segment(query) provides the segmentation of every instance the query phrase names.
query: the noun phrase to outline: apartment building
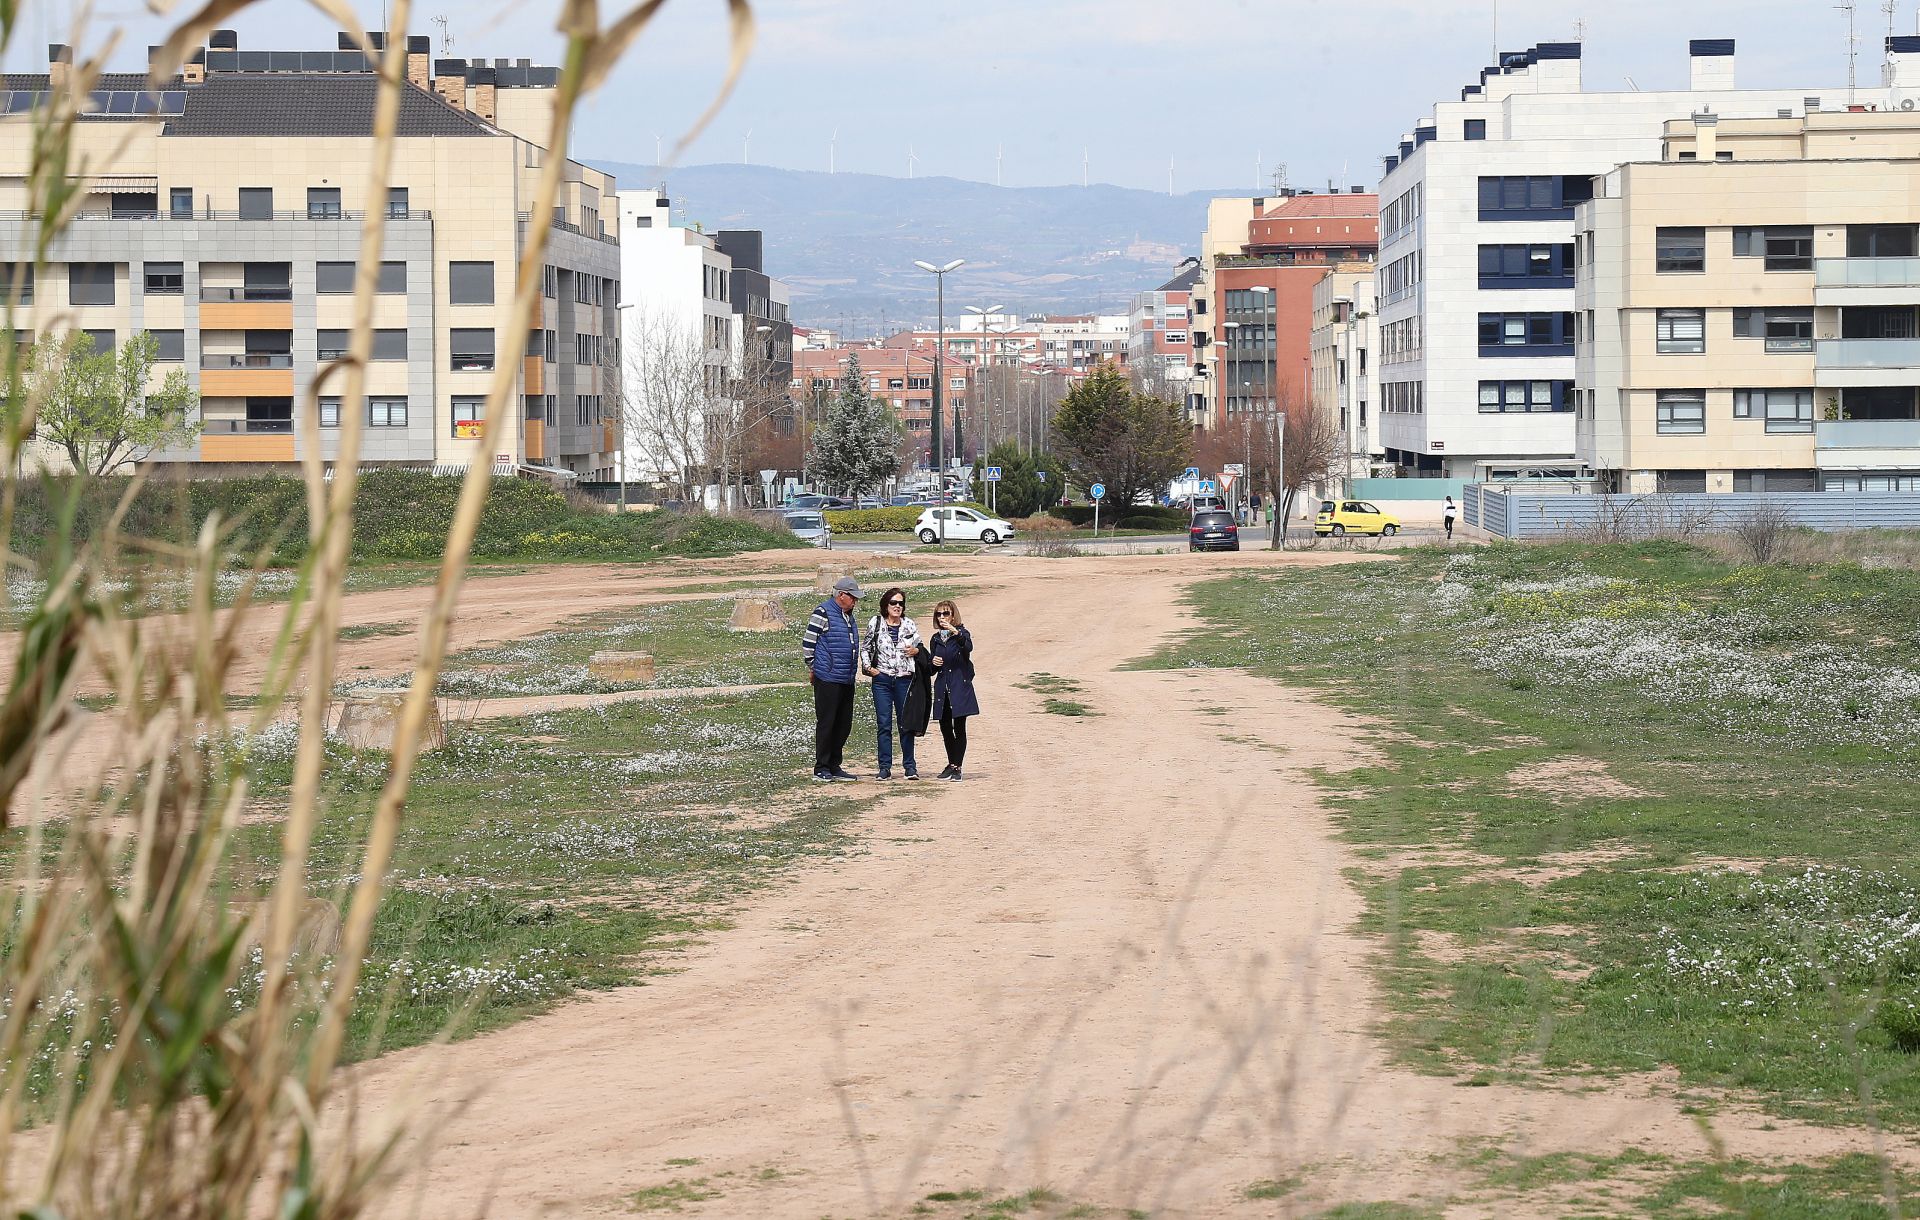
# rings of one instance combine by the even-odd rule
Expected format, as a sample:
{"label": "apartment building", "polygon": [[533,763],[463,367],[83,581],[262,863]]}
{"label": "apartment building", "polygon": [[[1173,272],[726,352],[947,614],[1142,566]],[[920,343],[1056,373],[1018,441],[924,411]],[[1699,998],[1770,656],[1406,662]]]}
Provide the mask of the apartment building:
{"label": "apartment building", "polygon": [[1136,295],[1129,317],[1127,365],[1139,379],[1170,400],[1187,407],[1192,376],[1192,290],[1204,271],[1198,258],[1188,258],[1176,275],[1156,289]]}
{"label": "apartment building", "polygon": [[[1857,110],[1735,120],[1708,113],[1666,124],[1663,160],[1623,165],[1598,180],[1596,197],[1576,214],[1576,452],[1603,490],[1627,492],[1868,490],[1920,492],[1920,110]],[[1920,97],[1920,38],[1894,38],[1895,87]]]}
{"label": "apartment building", "polygon": [[1194,373],[1204,386],[1200,411],[1204,427],[1227,427],[1244,414],[1267,414],[1287,402],[1308,402],[1313,287],[1331,270],[1371,271],[1379,232],[1378,196],[1362,191],[1323,194],[1288,190],[1276,199],[1211,200],[1208,232],[1202,237],[1204,276],[1193,300],[1197,350]]}
{"label": "apartment building", "polygon": [[1374,274],[1370,269],[1329,272],[1313,287],[1313,329],[1310,336],[1311,400],[1314,409],[1338,420],[1345,444],[1347,477],[1366,477],[1385,459],[1372,409],[1378,401],[1377,319]]}
{"label": "apartment building", "polygon": [[[944,339],[949,360],[1017,360],[1037,371],[1058,372],[1077,380],[1107,362],[1124,369],[1128,361],[1130,315],[1035,315],[1019,318],[996,311],[979,313],[962,311],[948,318]],[[932,348],[938,345],[941,333],[928,328],[899,331],[883,339],[885,345]]]}
{"label": "apartment building", "polygon": [[[852,345],[828,348],[804,348],[792,352],[791,393],[800,416],[816,425],[839,389],[851,359],[857,358],[871,394],[887,403],[901,420],[922,465],[930,465],[934,377],[937,371],[933,344],[922,347],[880,345]],[[957,412],[964,417],[972,397],[976,371],[970,359],[950,357],[942,365],[949,386],[943,404],[947,417],[947,429],[943,430],[943,449],[947,457],[953,457],[951,423]],[[961,437],[970,452],[978,439],[965,427]]]}
{"label": "apartment building", "polygon": [[[1385,160],[1379,278],[1382,439],[1393,462],[1424,474],[1471,478],[1576,478],[1588,473],[1576,455],[1574,211],[1594,195],[1593,180],[1621,164],[1659,159],[1666,122],[1708,110],[1723,120],[1798,116],[1847,108],[1849,89],[1736,89],[1734,41],[1707,39],[1690,42],[1690,88],[1671,91],[1588,91],[1583,87],[1581,43],[1545,43],[1501,57],[1454,101],[1439,103]],[[1897,109],[1900,88],[1860,86],[1851,101]]]}
{"label": "apartment building", "polygon": [[[312,455],[336,460],[343,403],[322,397],[317,431],[307,431],[293,407],[320,371],[346,349],[362,215],[371,208],[386,217],[361,460],[373,465],[462,468],[475,461],[603,476],[612,469],[612,442],[601,411],[619,277],[617,242],[598,217],[612,178],[568,161],[562,198],[551,217],[531,216],[543,140],[558,70],[519,61],[430,60],[426,38],[409,38],[392,187],[381,199],[363,193],[378,77],[344,33],[335,51],[242,51],[233,31],[216,31],[181,73],[151,92],[144,74],[102,77],[75,132],[79,214],[49,253],[18,331],[85,330],[102,346],[150,330],[166,365],[182,364],[200,397],[198,439],[153,458],[202,473],[288,466]],[[69,48],[52,46],[47,73],[7,75],[12,113],[0,117],[0,239],[7,259],[26,256],[33,222],[27,214],[33,107],[72,70]],[[503,335],[522,323],[513,314],[519,255],[535,224],[549,228],[541,313],[519,377],[518,411],[491,453],[477,450],[481,421]]]}

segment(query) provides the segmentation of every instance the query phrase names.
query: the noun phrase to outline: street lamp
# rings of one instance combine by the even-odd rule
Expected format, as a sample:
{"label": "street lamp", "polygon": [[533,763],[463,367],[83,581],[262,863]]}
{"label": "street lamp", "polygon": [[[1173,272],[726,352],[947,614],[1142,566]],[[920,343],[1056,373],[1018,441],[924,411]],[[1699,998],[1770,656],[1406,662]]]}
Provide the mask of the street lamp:
{"label": "street lamp", "polygon": [[[945,480],[942,447],[942,411],[944,384],[944,276],[964,265],[965,259],[955,259],[940,267],[925,261],[915,260],[915,267],[935,276],[937,287],[937,338],[931,428],[931,451],[937,488],[935,504],[944,506]],[[945,513],[937,511],[941,544],[945,541]]]}
{"label": "street lamp", "polygon": [[982,432],[981,442],[984,452],[991,449],[991,413],[990,406],[992,348],[990,344],[990,319],[998,315],[1005,309],[1005,305],[997,304],[984,308],[969,305],[965,309],[979,317],[981,330],[981,344],[979,365],[985,375],[980,389]]}
{"label": "street lamp", "polygon": [[[618,379],[619,391],[615,397],[619,406],[616,432],[618,444],[618,475],[620,483],[617,500],[619,513],[623,518],[627,510],[626,495],[628,473],[627,469],[625,421],[630,405],[627,397],[626,354],[628,348],[624,331],[626,318],[622,317],[622,339],[617,348],[620,353],[620,365],[616,372]],[[616,305],[616,314],[623,314],[635,308],[638,301]]]}

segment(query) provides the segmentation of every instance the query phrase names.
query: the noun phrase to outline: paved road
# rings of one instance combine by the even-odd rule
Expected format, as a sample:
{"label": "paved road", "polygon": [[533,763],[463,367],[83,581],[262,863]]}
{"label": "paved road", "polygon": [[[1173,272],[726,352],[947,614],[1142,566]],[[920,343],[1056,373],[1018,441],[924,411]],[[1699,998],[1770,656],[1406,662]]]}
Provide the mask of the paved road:
{"label": "paved road", "polygon": [[[1188,536],[1182,532],[1161,535],[1090,538],[1076,535],[1071,541],[1082,549],[1119,553],[1149,551],[1165,548],[1185,548]],[[1353,538],[1340,545],[1322,539],[1321,547],[1343,545],[1358,549],[1386,549],[1429,544],[1443,539],[1444,533],[1440,526],[1415,524],[1405,527],[1392,539]],[[916,550],[916,544],[898,540],[863,541],[855,535],[835,539],[834,550],[874,554],[901,554]],[[1269,540],[1268,527],[1261,526],[1244,528],[1240,535],[1243,548],[1266,547]],[[1311,525],[1297,525],[1288,532],[1289,547],[1301,547],[1312,541]],[[1017,537],[1008,547],[1023,552],[1027,543]]]}

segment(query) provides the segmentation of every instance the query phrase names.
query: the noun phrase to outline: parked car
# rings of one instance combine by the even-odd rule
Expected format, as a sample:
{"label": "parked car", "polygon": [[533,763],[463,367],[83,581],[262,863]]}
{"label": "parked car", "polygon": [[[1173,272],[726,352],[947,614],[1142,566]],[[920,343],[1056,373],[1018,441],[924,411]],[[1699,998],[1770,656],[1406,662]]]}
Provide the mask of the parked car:
{"label": "parked car", "polygon": [[828,506],[834,498],[829,496],[810,493],[804,493],[793,496],[788,502],[787,508],[791,511],[818,509]]}
{"label": "parked car", "polygon": [[992,546],[1013,537],[1015,528],[1005,520],[988,516],[968,508],[952,507],[948,508],[930,508],[922,513],[915,527],[915,532],[923,543],[931,544],[940,540],[942,535],[941,518],[945,519],[944,536],[951,540],[977,540]]}
{"label": "parked car", "polygon": [[910,495],[894,495],[887,500],[886,505],[890,507],[902,507],[913,506],[924,503],[924,498]]}
{"label": "parked car", "polygon": [[1190,551],[1213,550],[1239,550],[1238,528],[1231,514],[1221,510],[1208,510],[1195,513],[1190,523],[1189,532]]}
{"label": "parked car", "polygon": [[1315,535],[1340,537],[1350,534],[1393,536],[1401,526],[1399,520],[1383,512],[1370,502],[1350,501],[1322,501],[1314,526]]}
{"label": "parked car", "polygon": [[823,512],[818,510],[788,511],[783,515],[786,526],[796,537],[817,547],[830,548],[832,531]]}
{"label": "parked car", "polygon": [[1202,495],[1196,495],[1188,498],[1187,505],[1190,512],[1194,514],[1211,511],[1223,511],[1227,508],[1224,499],[1218,496]]}
{"label": "parked car", "polygon": [[860,497],[854,504],[855,508],[864,510],[869,509],[875,509],[883,507],[883,501],[874,497]]}

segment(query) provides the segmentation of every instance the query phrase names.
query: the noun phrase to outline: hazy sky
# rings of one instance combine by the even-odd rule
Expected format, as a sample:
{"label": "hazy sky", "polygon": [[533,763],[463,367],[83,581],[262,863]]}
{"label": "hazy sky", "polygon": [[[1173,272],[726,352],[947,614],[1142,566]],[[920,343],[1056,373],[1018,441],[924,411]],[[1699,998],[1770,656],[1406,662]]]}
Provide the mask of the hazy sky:
{"label": "hazy sky", "polygon": [[[1165,190],[1171,158],[1177,190],[1255,187],[1255,166],[1286,162],[1296,185],[1322,185],[1329,177],[1372,185],[1380,159],[1436,98],[1455,96],[1492,54],[1494,5],[1487,0],[1318,0],[756,0],[760,40],[741,87],[716,122],[683,157],[684,162],[739,161],[744,151],[756,162],[824,171],[836,129],[838,169],[906,176],[911,146],[919,173],[994,181],[996,147],[1003,148],[1007,185],[1078,182],[1084,149],[1095,180]],[[1643,90],[1685,85],[1688,37],[1738,38],[1740,84],[1827,88],[1846,81],[1846,19],[1821,0],[1506,0],[1497,13],[1502,50],[1573,37],[1584,19],[1588,87],[1620,88],[1629,74]],[[725,51],[724,5],[718,0],[675,0],[588,110],[575,136],[578,154],[614,160],[652,162],[657,134],[670,149],[717,88]],[[434,34],[429,16],[449,17],[455,56],[525,56],[553,63],[555,0],[420,0],[415,29]],[[265,0],[232,22],[245,49],[332,47],[333,22],[299,0]],[[120,63],[139,68],[163,24],[133,0],[100,0],[94,29],[125,23]],[[40,8],[6,66],[19,71],[69,30],[66,0],[29,0]],[[1862,0],[1859,16],[1859,80],[1877,84],[1887,18],[1878,3]],[[1898,0],[1897,31],[1914,32],[1918,0]],[[358,0],[355,6],[377,24],[381,5]],[[604,20],[632,1],[602,3]]]}

